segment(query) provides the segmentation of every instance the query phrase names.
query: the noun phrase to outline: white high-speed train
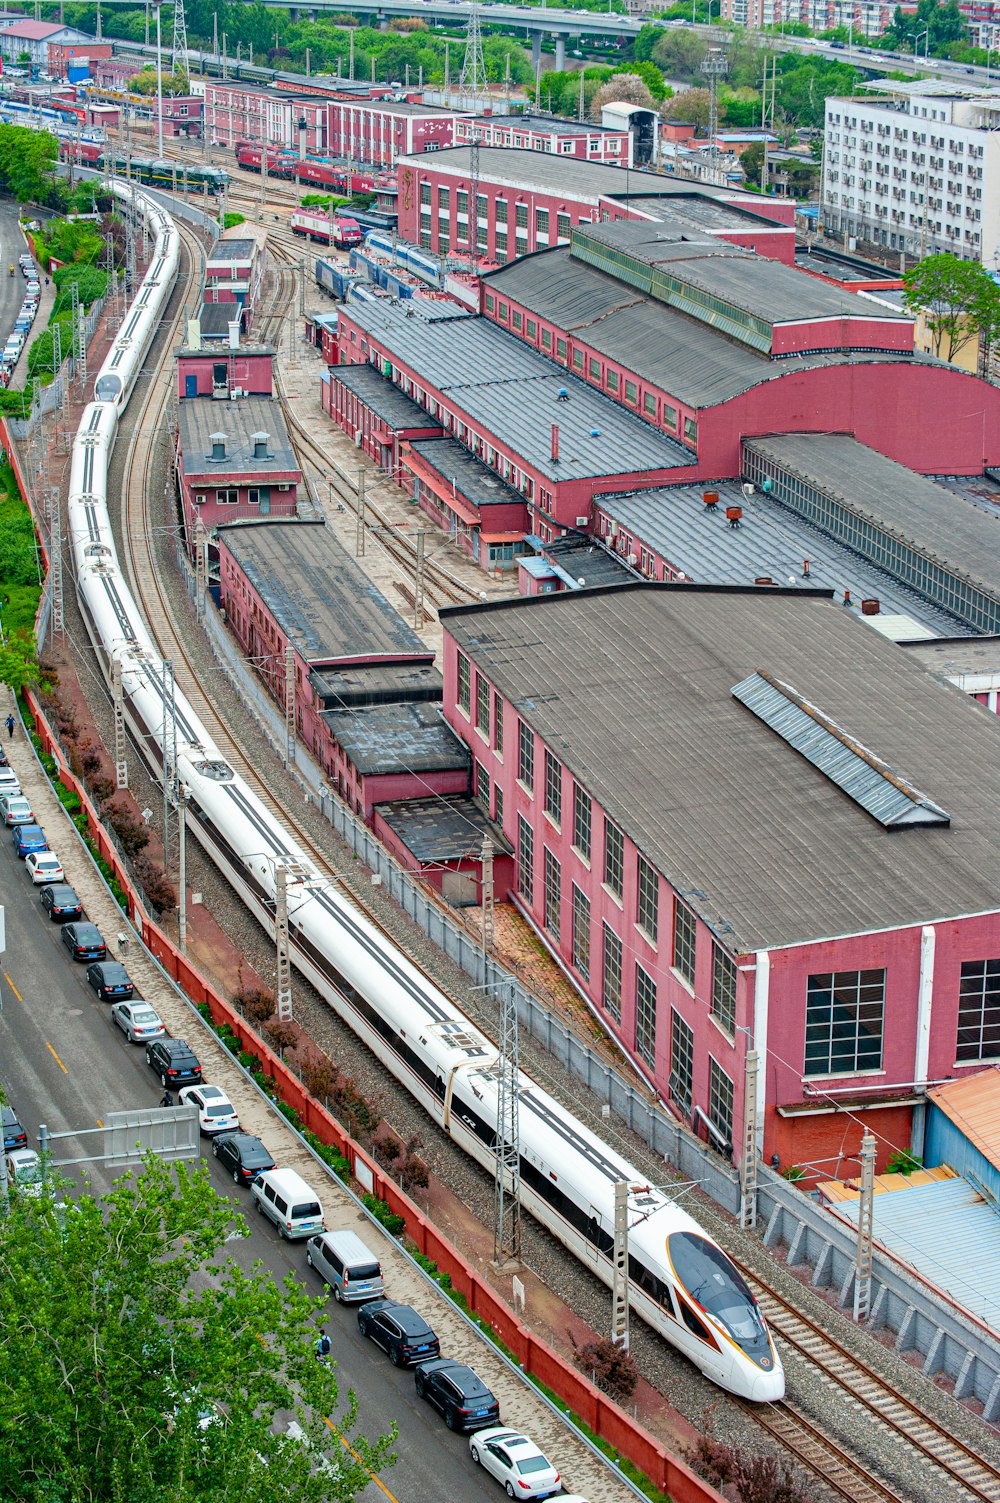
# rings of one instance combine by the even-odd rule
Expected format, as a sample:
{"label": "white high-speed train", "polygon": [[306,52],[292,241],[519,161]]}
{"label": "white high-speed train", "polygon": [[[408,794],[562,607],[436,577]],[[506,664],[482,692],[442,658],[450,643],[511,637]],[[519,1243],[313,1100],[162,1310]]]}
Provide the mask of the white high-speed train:
{"label": "white high-speed train", "polygon": [[[178,771],[189,797],[189,827],[270,933],[278,865],[295,864],[287,878],[289,925],[299,969],[454,1141],[492,1173],[497,1115],[497,1051],[493,1044],[347,901],[226,762],[181,692],[176,693]],[[607,1284],[611,1284],[615,1182],[630,1184],[629,1265],[631,1307],[723,1388],[755,1401],[777,1401],[784,1393],[783,1368],[754,1297],[733,1263],[692,1217],[656,1189],[643,1189],[641,1172],[574,1118],[526,1075],[519,1082],[521,1196],[526,1209]],[[177,231],[168,213],[142,193],[136,199],[156,242],[152,264],[95,381],[95,400],[85,409],[74,445],[68,509],[79,599],[103,669],[110,679],[113,660],[120,662],[125,713],[142,754],[157,773],[162,771],[164,731],[163,665],[119,568],[107,506],[108,467],[120,413],[127,402],[175,279],[179,248]]]}

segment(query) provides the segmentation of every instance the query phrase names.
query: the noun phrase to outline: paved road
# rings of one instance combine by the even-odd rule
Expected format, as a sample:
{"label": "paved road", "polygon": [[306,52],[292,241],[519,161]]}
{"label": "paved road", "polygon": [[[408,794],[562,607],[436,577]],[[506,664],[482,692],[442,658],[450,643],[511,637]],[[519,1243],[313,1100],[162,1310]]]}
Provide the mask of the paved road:
{"label": "paved road", "polygon": [[[95,1128],[113,1110],[157,1105],[162,1087],[145,1064],[142,1047],[129,1046],[85,981],[86,966],[72,963],[13,850],[10,834],[0,831],[0,899],[6,910],[7,948],[2,960],[0,1031],[0,1078],[34,1146],[41,1120],[54,1132]],[[412,1375],[394,1370],[380,1351],[359,1336],[355,1314],[330,1300],[327,1313],[342,1394],[352,1387],[359,1395],[361,1428],[377,1435],[394,1418],[399,1428],[398,1463],[364,1491],[368,1503],[502,1503],[503,1491],[470,1461],[467,1440],[448,1433],[434,1412],[416,1399]],[[501,1398],[505,1420],[528,1428],[595,1503],[616,1503],[627,1495],[620,1481],[590,1458],[557,1418],[541,1409],[536,1395],[498,1364],[493,1349],[457,1322],[451,1306],[406,1265],[389,1241],[381,1255],[391,1293],[420,1307],[440,1332],[445,1353],[474,1364]],[[116,918],[75,843],[75,836],[42,780],[18,729],[10,754],[43,826],[66,865],[68,875],[108,939],[114,939]],[[266,1112],[226,1077],[226,1059],[190,1015],[182,1012],[171,1020],[173,1033],[185,1032],[200,1053],[209,1079],[218,1079],[235,1100],[248,1130],[261,1132],[282,1164],[295,1161],[284,1124]],[[246,1269],[258,1258],[281,1280],[290,1270],[322,1293],[321,1280],[306,1267],[303,1245],[284,1243],[268,1222],[249,1216],[250,1238],[229,1245],[233,1258]],[[323,1192],[328,1225],[355,1225],[376,1246],[378,1235],[359,1224],[357,1213],[338,1201],[331,1181]],[[162,995],[145,957],[133,953],[128,962],[135,977],[152,976],[144,987],[169,1018],[172,998]],[[62,1139],[55,1154],[58,1159],[94,1151],[99,1138]],[[209,1151],[207,1160],[219,1193],[247,1199],[219,1169]],[[98,1194],[109,1187],[111,1176],[102,1164],[94,1164],[89,1173]],[[295,1164],[316,1181],[314,1166]]]}

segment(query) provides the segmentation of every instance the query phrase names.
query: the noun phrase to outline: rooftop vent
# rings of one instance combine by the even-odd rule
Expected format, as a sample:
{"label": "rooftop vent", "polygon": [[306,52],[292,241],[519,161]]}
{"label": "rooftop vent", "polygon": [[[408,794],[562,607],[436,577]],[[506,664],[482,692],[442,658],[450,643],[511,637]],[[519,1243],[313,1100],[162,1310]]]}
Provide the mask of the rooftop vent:
{"label": "rooftop vent", "polygon": [[227,458],[226,447],[226,435],[222,433],[215,433],[210,436],[211,451],[208,457],[214,461],[223,461]]}
{"label": "rooftop vent", "polygon": [[253,451],[253,458],[256,460],[264,460],[273,457],[269,452],[268,448],[270,435],[265,432],[257,432],[252,435]]}
{"label": "rooftop vent", "polygon": [[564,401],[569,401],[569,392],[567,388],[563,387],[558,390],[557,396],[557,400]]}

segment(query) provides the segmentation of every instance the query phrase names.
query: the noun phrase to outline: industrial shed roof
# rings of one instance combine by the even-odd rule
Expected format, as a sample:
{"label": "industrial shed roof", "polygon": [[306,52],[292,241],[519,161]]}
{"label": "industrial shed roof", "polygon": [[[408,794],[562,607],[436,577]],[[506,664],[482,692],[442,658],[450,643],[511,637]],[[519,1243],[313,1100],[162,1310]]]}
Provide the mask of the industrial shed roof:
{"label": "industrial shed roof", "polygon": [[[549,191],[578,197],[582,194],[591,196],[595,204],[600,195],[632,193],[654,195],[676,191],[691,193],[691,180],[587,161],[575,157],[503,147],[481,146],[479,154],[479,181],[507,183],[518,189]],[[437,151],[432,154],[400,156],[397,167],[409,166],[426,171],[447,171],[458,176],[469,175],[471,147],[458,146]],[[698,191],[709,197],[724,197],[724,191],[699,184]]]}
{"label": "industrial shed roof", "polygon": [[479,804],[468,796],[453,796],[396,801],[377,805],[375,810],[388,827],[394,831],[420,863],[445,863],[480,858],[483,836],[490,835],[496,853],[510,854],[513,848],[500,828],[486,816]]}
{"label": "industrial shed roof", "polygon": [[467,768],[471,759],[468,750],[443,719],[439,704],[425,701],[370,705],[361,709],[325,712],[323,718],[331,732],[361,776],[386,774],[432,772]]}
{"label": "industrial shed roof", "polygon": [[[639,584],[441,611],[442,625],[581,783],[728,947],[737,953],[1000,908],[1000,723],[950,686],[939,684],[878,633],[864,630],[840,604],[815,593]],[[948,810],[952,824],[889,833],[817,768],[734,698],[733,687],[759,670],[780,678],[915,787]]]}
{"label": "industrial shed roof", "polygon": [[[352,302],[342,314],[370,335],[377,335],[392,354],[416,373],[419,379],[452,398],[458,408],[554,483],[589,477],[686,467],[695,463],[695,455],[486,319],[463,311],[444,317],[441,304],[429,318],[409,302],[405,306],[386,300]],[[552,460],[552,424],[559,429],[559,459]]]}
{"label": "industrial shed roof", "polygon": [[953,1122],[990,1164],[1000,1170],[1000,1067],[994,1066],[932,1088],[928,1092],[928,1098]]}
{"label": "industrial shed roof", "polygon": [[338,383],[351,392],[393,430],[426,430],[439,425],[433,417],[368,363],[336,367],[321,377]]}
{"label": "industrial shed roof", "polygon": [[[718,405],[759,384],[803,370],[823,367],[919,360],[917,356],[830,353],[787,357],[775,362],[748,346],[726,338],[708,325],[676,311],[571,256],[568,247],[524,256],[484,278],[487,289],[509,297],[579,338],[695,409]],[[757,266],[773,264],[755,256]]]}
{"label": "industrial shed roof", "polygon": [[[224,403],[202,400],[185,400],[178,403],[178,428],[182,469],[187,478],[230,483],[231,475],[243,473],[264,479],[281,475],[299,475],[300,471],[279,402],[265,397],[250,396]],[[212,458],[212,437],[219,432],[226,438],[226,456],[217,460]],[[254,438],[259,433],[266,434],[269,440],[266,457],[254,457]],[[235,304],[215,306],[233,308]]]}
{"label": "industrial shed roof", "polygon": [[525,506],[524,497],[465,447],[451,439],[414,441],[410,446],[411,451],[470,503],[477,507],[499,504]]}
{"label": "industrial shed roof", "polygon": [[220,527],[218,535],[298,653],[308,662],[324,662],[353,657],[369,662],[381,658],[429,657],[428,650],[344,549],[330,527],[323,523],[273,521]]}

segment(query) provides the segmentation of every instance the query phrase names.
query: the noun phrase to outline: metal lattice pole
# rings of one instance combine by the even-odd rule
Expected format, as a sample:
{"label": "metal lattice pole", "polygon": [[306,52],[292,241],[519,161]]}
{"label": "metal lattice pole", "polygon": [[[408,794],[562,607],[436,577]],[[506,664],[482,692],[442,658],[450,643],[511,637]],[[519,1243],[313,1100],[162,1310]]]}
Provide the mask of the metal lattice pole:
{"label": "metal lattice pole", "polygon": [[513,984],[501,986],[499,1028],[499,1056],[497,1068],[497,1114],[495,1158],[494,1261],[499,1267],[511,1261],[519,1262],[521,1257],[521,1232],[519,1106],[518,1088],[519,1072],[518,1017]]}
{"label": "metal lattice pole", "polygon": [[718,87],[720,79],[728,73],[728,62],[721,48],[711,47],[700,65],[700,70],[707,79],[709,94],[709,152],[712,157],[718,156],[718,147],[716,139],[718,128]]}
{"label": "metal lattice pole", "polygon": [[284,651],[284,708],[286,755],[286,765],[290,768],[294,766],[296,747],[296,670],[294,649],[291,644],[287,644]]}
{"label": "metal lattice pole", "polygon": [[287,867],[279,861],[275,874],[276,893],[275,906],[275,931],[277,974],[276,983],[277,1015],[280,1021],[291,1021],[293,1014],[287,895]]}
{"label": "metal lattice pole", "polygon": [[473,0],[467,25],[466,44],[459,86],[460,98],[462,106],[478,111],[482,109],[487,92],[478,0]]}
{"label": "metal lattice pole", "polygon": [[196,580],[196,616],[199,623],[204,620],[205,596],[208,585],[208,542],[207,533],[200,515],[196,518],[194,539]]}
{"label": "metal lattice pole", "polygon": [[124,715],[121,660],[115,656],[112,665],[112,680],[114,723],[114,751],[116,775],[116,789],[125,790],[128,786],[128,770],[126,752],[126,739]]}
{"label": "metal lattice pole", "polygon": [[364,468],[360,466],[358,470],[357,493],[356,547],[356,556],[361,557],[365,555],[366,527],[365,517],[366,497],[366,477]]}
{"label": "metal lattice pole", "polygon": [[739,1168],[741,1196],[740,1209],[740,1226],[746,1229],[755,1228],[757,1219],[757,1170],[758,1158],[757,1135],[758,1131],[757,1096],[758,1055],[756,1049],[749,1049],[746,1056],[744,1074],[744,1126],[742,1150]]}
{"label": "metal lattice pole", "polygon": [[74,377],[78,374],[79,362],[80,325],[79,318],[79,285],[77,281],[73,281],[70,286],[71,302],[71,336],[72,340],[71,351],[74,368]]}
{"label": "metal lattice pole", "polygon": [[50,522],[50,557],[49,561],[52,584],[52,627],[54,636],[63,636],[64,630],[62,544],[61,494],[59,487],[53,487],[50,496],[51,515]]}
{"label": "metal lattice pole", "polygon": [[181,72],[186,78],[188,74],[186,23],[183,0],[174,0],[174,15],[172,53],[172,69],[175,74]]}
{"label": "metal lattice pole", "polygon": [[86,385],[87,375],[87,348],[86,309],[81,302],[78,307],[79,334],[78,338],[79,348],[78,374],[81,386]]}
{"label": "metal lattice pole", "polygon": [[874,1135],[867,1133],[863,1136],[861,1148],[861,1182],[855,1274],[853,1311],[855,1321],[866,1320],[870,1313],[873,1260],[874,1204],[874,1184],[877,1141]]}
{"label": "metal lattice pole", "polygon": [[163,662],[162,675],[163,705],[163,736],[162,740],[163,762],[163,859],[165,872],[169,872],[171,843],[170,822],[170,813],[174,780],[176,773],[176,750],[177,736],[173,662],[168,659]]}
{"label": "metal lattice pole", "polygon": [[181,952],[187,954],[187,909],[186,886],[186,816],[187,794],[186,787],[179,782],[177,792],[178,860],[178,937]]}
{"label": "metal lattice pole", "polygon": [[629,1184],[625,1181],[616,1181],[615,1186],[614,1213],[614,1239],[612,1253],[612,1323],[611,1338],[614,1343],[627,1351],[630,1343],[628,1285],[628,1208]]}
{"label": "metal lattice pole", "polygon": [[484,960],[489,954],[494,942],[494,845],[489,835],[485,835],[481,846],[482,878],[481,911],[482,917],[481,935],[482,939],[482,948]]}
{"label": "metal lattice pole", "polygon": [[414,627],[417,631],[423,623],[423,608],[425,565],[425,530],[422,528],[417,531],[416,542],[414,587]]}

